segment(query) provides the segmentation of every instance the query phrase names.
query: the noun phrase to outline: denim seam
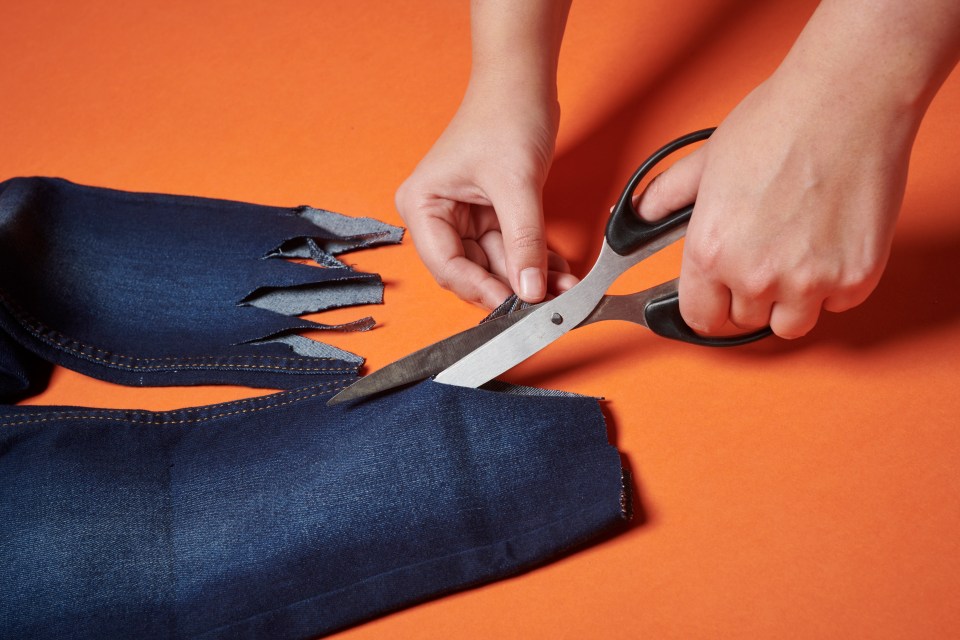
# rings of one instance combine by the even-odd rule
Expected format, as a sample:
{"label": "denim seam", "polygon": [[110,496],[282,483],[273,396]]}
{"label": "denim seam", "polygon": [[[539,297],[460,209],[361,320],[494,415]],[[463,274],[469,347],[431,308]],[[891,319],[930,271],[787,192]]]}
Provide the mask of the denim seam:
{"label": "denim seam", "polygon": [[[139,413],[116,416],[100,413],[94,414],[82,413],[78,411],[50,413],[38,418],[29,418],[12,422],[0,422],[0,427],[8,427],[62,420],[103,420],[128,423],[132,425],[176,425],[196,423],[235,415],[258,412],[263,410],[286,406],[322,395],[344,387],[353,379],[341,379],[308,388],[312,393],[282,402],[271,402],[265,405],[182,420],[144,419],[136,417],[146,415]],[[253,398],[245,400],[208,406],[173,410],[166,412],[158,412],[158,414],[184,412],[195,412],[215,410],[245,403],[252,403],[260,398]],[[281,400],[285,394],[277,394],[276,400]],[[114,410],[119,413],[127,413],[122,410]]]}
{"label": "denim seam", "polygon": [[[162,370],[173,368],[232,368],[267,369],[281,371],[338,372],[353,373],[356,369],[341,367],[295,367],[266,364],[234,364],[215,358],[203,356],[180,358],[170,357],[146,358],[114,353],[69,337],[34,320],[30,319],[5,296],[0,291],[0,297],[6,308],[25,330],[40,341],[80,358],[109,365],[116,368],[140,371]],[[318,360],[336,360],[332,358],[305,358],[273,356],[238,355],[229,357],[259,360],[266,359],[275,359],[307,363]],[[121,359],[139,361],[170,361],[170,364],[149,366],[116,362],[115,359]],[[101,357],[83,350],[97,352],[108,357]],[[196,364],[188,364],[192,359]],[[181,362],[185,366],[178,366]]]}
{"label": "denim seam", "polygon": [[[507,544],[518,539],[533,535],[542,530],[575,518],[580,515],[595,510],[597,505],[581,509],[552,521],[510,537],[485,545],[481,545],[442,556],[392,569],[385,571],[333,590],[310,596],[267,611],[260,612],[251,616],[200,632],[199,636],[218,632],[263,617],[269,616],[276,612],[284,610],[317,599],[331,596],[340,592],[355,588],[368,582],[396,573],[405,572],[420,566],[440,562],[466,554]],[[468,588],[474,585],[487,582],[487,579],[480,578],[474,581],[465,584],[457,589]],[[581,544],[583,540],[566,544],[561,551],[567,550]]]}

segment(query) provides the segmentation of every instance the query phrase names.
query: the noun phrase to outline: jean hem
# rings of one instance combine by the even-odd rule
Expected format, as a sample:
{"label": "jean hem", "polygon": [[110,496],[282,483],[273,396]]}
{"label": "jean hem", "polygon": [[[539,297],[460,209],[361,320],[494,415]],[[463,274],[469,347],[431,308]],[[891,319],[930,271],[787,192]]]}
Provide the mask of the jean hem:
{"label": "jean hem", "polygon": [[[426,601],[523,573],[546,563],[549,558],[571,551],[619,525],[623,525],[628,519],[620,508],[620,495],[610,505],[598,504],[503,540],[390,570],[343,587],[198,633],[194,637],[209,640],[218,638],[257,637],[309,638],[326,635]],[[317,618],[336,616],[335,610],[343,608],[329,606],[324,600],[334,600],[340,603],[351,600],[372,601],[371,592],[382,591],[384,604],[380,609],[367,609],[363,616],[341,619],[325,624]],[[441,587],[417,591],[404,584],[408,576],[416,583],[423,582],[417,577],[439,570],[452,575]],[[493,566],[489,573],[464,576],[455,569],[472,564],[485,567]],[[391,596],[400,590],[408,596],[400,602]],[[571,521],[578,530],[574,535],[566,532]],[[277,619],[286,616],[296,619],[284,622]],[[289,635],[283,635],[281,629],[292,631]],[[354,596],[347,595],[350,591],[357,592]],[[367,596],[355,595],[367,591]]]}

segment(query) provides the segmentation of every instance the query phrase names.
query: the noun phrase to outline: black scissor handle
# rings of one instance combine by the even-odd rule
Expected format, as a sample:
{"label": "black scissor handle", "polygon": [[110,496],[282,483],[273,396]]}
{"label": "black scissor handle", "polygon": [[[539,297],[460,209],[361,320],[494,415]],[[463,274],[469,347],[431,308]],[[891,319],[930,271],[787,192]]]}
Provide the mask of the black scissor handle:
{"label": "black scissor handle", "polygon": [[[664,145],[643,162],[630,179],[612,212],[607,225],[605,236],[610,247],[621,256],[626,256],[656,237],[688,222],[694,208],[692,204],[675,211],[665,218],[654,223],[646,223],[638,214],[633,204],[634,191],[651,169],[665,158],[683,147],[709,138],[716,128],[707,128],[687,134]],[[702,336],[687,325],[680,313],[678,292],[674,291],[646,304],[643,312],[648,328],[656,334],[666,338],[703,346],[720,347],[742,345],[762,339],[772,334],[770,326],[752,332],[730,336]]]}
{"label": "black scissor handle", "polygon": [[687,206],[654,223],[647,223],[640,218],[633,204],[633,195],[639,183],[655,165],[674,152],[693,143],[707,139],[716,128],[709,128],[690,133],[668,143],[654,153],[640,165],[629,181],[613,210],[607,224],[605,235],[608,244],[618,254],[622,256],[628,255],[648,241],[688,221],[693,210],[693,205]]}
{"label": "black scissor handle", "polygon": [[719,347],[738,346],[756,341],[771,335],[773,330],[768,326],[749,333],[718,337],[700,335],[687,325],[680,314],[678,293],[675,291],[660,298],[651,301],[644,307],[644,315],[648,328],[654,333],[663,337],[702,346]]}

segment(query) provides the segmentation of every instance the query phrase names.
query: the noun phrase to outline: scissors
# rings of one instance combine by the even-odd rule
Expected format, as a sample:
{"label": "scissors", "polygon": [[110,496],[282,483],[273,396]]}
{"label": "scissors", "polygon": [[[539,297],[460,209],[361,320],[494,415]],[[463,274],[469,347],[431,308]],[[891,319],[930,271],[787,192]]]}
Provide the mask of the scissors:
{"label": "scissors", "polygon": [[662,337],[698,345],[715,347],[743,345],[769,336],[772,332],[769,326],[749,333],[720,337],[700,336],[686,324],[679,313],[678,278],[630,295],[606,295],[607,288],[625,271],[683,237],[693,209],[691,204],[654,223],[647,223],[639,217],[633,203],[634,192],[641,181],[655,165],[679,149],[710,137],[714,128],[692,132],[668,143],[651,155],[634,173],[612,211],[606,227],[605,238],[597,262],[581,282],[552,300],[487,321],[411,354],[361,379],[334,396],[328,405],[360,398],[433,376],[437,382],[464,387],[479,387],[533,355],[572,329],[605,320],[623,320],[644,326]]}

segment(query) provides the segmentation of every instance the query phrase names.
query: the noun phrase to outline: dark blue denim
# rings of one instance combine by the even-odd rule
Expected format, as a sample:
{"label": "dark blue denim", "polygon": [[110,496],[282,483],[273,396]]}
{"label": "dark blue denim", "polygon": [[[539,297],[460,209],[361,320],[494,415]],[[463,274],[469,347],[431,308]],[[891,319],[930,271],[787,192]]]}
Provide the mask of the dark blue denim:
{"label": "dark blue denim", "polygon": [[348,380],[243,401],[171,412],[117,411],[62,407],[5,407],[0,418],[0,636],[31,638],[310,638],[428,598],[517,573],[564,552],[624,520],[627,500],[618,452],[609,444],[597,401],[585,398],[528,397],[426,383],[357,405],[326,407],[324,402]]}
{"label": "dark blue denim", "polygon": [[[203,198],[126,192],[82,186],[52,178],[17,178],[0,183],[0,333],[41,358],[91,376],[126,385],[181,385],[218,383],[277,388],[294,388],[356,371],[363,359],[332,348],[318,357],[301,356],[285,344],[268,340],[304,329],[334,328],[254,306],[254,297],[269,292],[320,294],[348,289],[341,302],[378,300],[356,295],[354,290],[380,292],[380,276],[356,272],[332,257],[347,250],[398,241],[403,230],[369,219],[353,219],[310,207],[282,208]],[[0,400],[12,400],[38,381],[25,382],[18,363],[0,360]],[[309,256],[323,263],[323,268],[273,259],[287,255]],[[369,328],[373,321],[364,318],[351,328]]]}
{"label": "dark blue denim", "polygon": [[[30,393],[42,385],[53,363],[123,384],[227,383],[299,388],[256,399],[166,412],[0,405],[0,638],[312,638],[423,600],[516,573],[554,558],[628,518],[629,496],[617,451],[608,444],[603,419],[594,398],[518,395],[445,386],[429,381],[354,405],[325,406],[331,395],[354,380],[360,358],[286,334],[308,324],[291,317],[304,310],[377,301],[380,278],[351,270],[334,256],[347,250],[399,240],[399,228],[304,207],[281,209],[214,200],[109,191],[48,179],[16,179],[0,184],[0,400]],[[266,259],[286,256],[311,257],[323,268]]]}

